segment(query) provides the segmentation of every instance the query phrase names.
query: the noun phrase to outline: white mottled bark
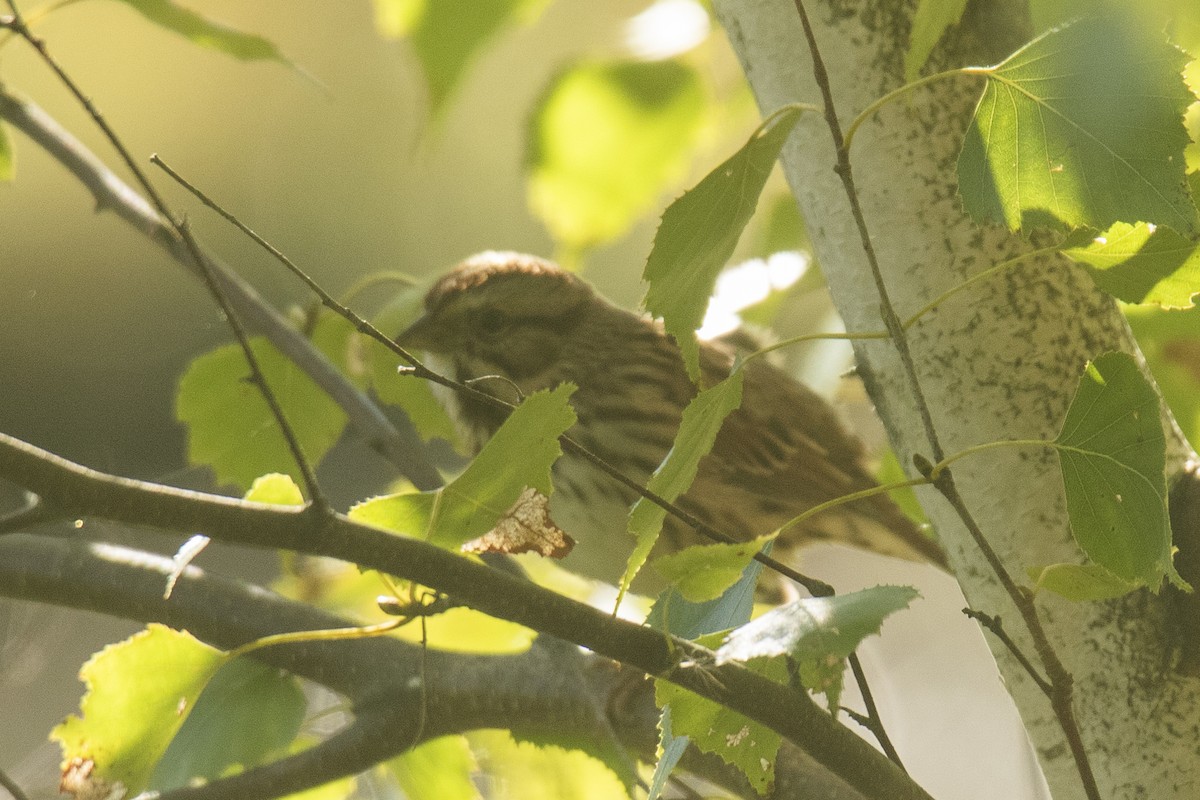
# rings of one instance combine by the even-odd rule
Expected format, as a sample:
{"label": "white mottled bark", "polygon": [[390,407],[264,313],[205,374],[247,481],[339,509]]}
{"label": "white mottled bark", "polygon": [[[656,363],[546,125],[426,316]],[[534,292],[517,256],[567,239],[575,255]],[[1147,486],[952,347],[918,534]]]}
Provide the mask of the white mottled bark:
{"label": "white mottled bark", "polygon": [[[1054,438],[1085,361],[1109,350],[1138,351],[1117,308],[1064,259],[1042,258],[985,281],[952,300],[911,331],[911,345],[920,379],[947,453],[981,442],[1018,438]],[[1200,795],[1200,681],[1173,672],[1162,599],[1143,591],[1119,601],[1079,604],[1042,596],[1037,603],[1054,645],[1075,679],[1076,709],[1103,798],[1185,799]],[[889,290],[902,318],[948,288],[1030,246],[1002,230],[977,228],[963,213],[956,193],[955,158],[981,84],[976,79],[958,78],[927,87],[885,108],[858,132],[852,154],[855,177]],[[955,463],[955,479],[989,539],[1019,582],[1028,566],[1079,559],[1069,533],[1056,458],[1049,451],[1002,449]],[[875,289],[834,163],[835,155],[825,120],[815,113],[804,117],[784,153],[785,171],[802,208],[816,252],[849,330],[881,329]],[[844,127],[868,103],[902,83],[902,61],[912,4],[889,0],[807,0]],[[717,10],[765,113],[791,101],[822,102],[793,0],[716,0]],[[1084,797],[1075,767],[1046,699],[1006,651],[989,639],[1057,799]],[[905,457],[929,451],[901,366],[890,343],[870,342],[857,348],[858,363],[898,451]],[[1010,633],[1032,654],[1032,647],[1013,607],[944,500],[929,490],[921,498],[948,548],[965,594],[975,608],[1002,616]],[[947,66],[996,62],[1029,38],[1017,24],[1024,2],[978,4],[997,16],[989,20],[969,17],[934,56]],[[1166,418],[1170,473],[1178,470],[1189,449],[1172,422]]]}

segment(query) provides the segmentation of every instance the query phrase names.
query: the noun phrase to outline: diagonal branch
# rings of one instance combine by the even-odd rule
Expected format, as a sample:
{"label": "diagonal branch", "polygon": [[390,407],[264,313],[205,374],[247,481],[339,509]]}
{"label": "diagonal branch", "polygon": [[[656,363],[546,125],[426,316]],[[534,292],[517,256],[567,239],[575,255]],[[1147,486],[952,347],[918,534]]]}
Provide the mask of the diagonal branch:
{"label": "diagonal branch", "polygon": [[[319,386],[348,414],[350,421],[368,443],[420,489],[432,489],[441,485],[441,478],[424,455],[424,448],[411,428],[397,428],[382,411],[323,356],[302,333],[268,303],[251,286],[220,260],[201,250],[202,257],[236,312],[250,329],[260,332]],[[112,172],[100,159],[33,102],[16,97],[0,84],[0,118],[10,123],[63,165],[94,196],[97,211],[111,211],[165,251],[168,255],[198,279],[203,278],[183,239],[155,212],[146,199]]]}

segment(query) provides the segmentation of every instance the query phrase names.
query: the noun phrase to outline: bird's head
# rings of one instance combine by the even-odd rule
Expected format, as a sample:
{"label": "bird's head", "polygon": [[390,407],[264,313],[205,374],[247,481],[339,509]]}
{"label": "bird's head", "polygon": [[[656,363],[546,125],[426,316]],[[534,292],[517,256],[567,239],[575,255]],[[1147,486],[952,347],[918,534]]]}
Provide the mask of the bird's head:
{"label": "bird's head", "polygon": [[480,388],[514,401],[512,386],[524,394],[557,384],[562,378],[555,370],[562,348],[597,297],[590,287],[579,278],[542,259],[523,254],[489,251],[469,258],[436,282],[425,297],[425,313],[396,339],[405,348],[428,352],[434,365],[460,381],[470,381],[498,375],[496,383],[511,382],[509,390],[495,384]]}

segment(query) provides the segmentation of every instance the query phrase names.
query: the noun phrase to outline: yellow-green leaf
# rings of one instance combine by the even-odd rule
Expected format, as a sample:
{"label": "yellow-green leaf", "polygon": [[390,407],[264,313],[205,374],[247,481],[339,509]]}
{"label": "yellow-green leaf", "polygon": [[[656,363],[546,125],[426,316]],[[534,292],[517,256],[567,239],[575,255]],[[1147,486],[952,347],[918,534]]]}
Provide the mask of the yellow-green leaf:
{"label": "yellow-green leaf", "polygon": [[1190,308],[1193,304],[1193,297],[1200,292],[1200,245],[1181,236],[1172,229],[1143,223],[1136,224],[1116,223],[1084,246],[1070,247],[1061,250],[1065,255],[1084,265],[1101,289],[1127,303],[1160,305],[1166,308]]}
{"label": "yellow-green leaf", "polygon": [[[695,477],[700,460],[711,450],[724,419],[741,404],[743,375],[736,369],[730,376],[716,385],[699,393],[684,410],[680,427],[673,447],[649,481],[647,488],[671,503],[687,490]],[[659,506],[641,497],[632,508],[627,529],[636,537],[636,545],[629,559],[622,583],[622,596],[644,564],[660,535],[666,512]]]}
{"label": "yellow-green leaf", "polygon": [[688,602],[699,603],[715,599],[738,581],[747,566],[766,543],[775,537],[771,534],[750,541],[733,544],[719,543],[692,546],[657,559],[653,564],[654,568],[676,587]]}
{"label": "yellow-green leaf", "polygon": [[244,499],[254,502],[282,505],[304,505],[304,499],[300,489],[292,478],[288,475],[277,473],[272,473],[255,479],[250,489],[246,494]]}
{"label": "yellow-green leaf", "polygon": [[534,488],[548,495],[552,492],[550,473],[553,463],[562,454],[557,439],[575,423],[575,414],[568,401],[575,387],[564,384],[552,390],[537,392],[527,397],[490,439],[478,455],[458,478],[436,492],[406,493],[376,498],[358,505],[349,514],[354,519],[406,535],[425,539],[447,549],[458,549],[462,544],[486,533],[513,504],[525,488]]}
{"label": "yellow-green leaf", "polygon": [[650,313],[663,319],[665,328],[680,346],[689,375],[697,381],[700,373],[698,349],[693,332],[700,327],[718,275],[732,254],[743,231],[754,212],[760,195],[783,146],[801,113],[801,109],[789,107],[776,112],[766,120],[743,147],[670,205],[665,211],[643,274],[649,286],[644,305]]}
{"label": "yellow-green leaf", "polygon": [[529,203],[535,214],[543,220],[553,236],[571,252],[578,252],[621,236],[633,222],[651,210],[662,194],[673,184],[683,178],[706,117],[707,99],[696,71],[678,60],[650,62],[582,63],[567,69],[556,77],[533,112],[526,161]]}
{"label": "yellow-green leaf", "polygon": [[160,791],[187,785],[198,779],[214,780],[233,770],[253,767],[285,755],[300,729],[308,705],[297,679],[280,670],[246,658],[237,658],[220,668],[206,686],[154,771],[150,787]]}
{"label": "yellow-green leaf", "polygon": [[933,49],[947,28],[959,22],[966,6],[966,0],[920,0],[913,18],[908,48],[905,54],[905,81],[915,81]]}
{"label": "yellow-green leaf", "polygon": [[1097,564],[1077,564],[1062,563],[1039,567],[1033,567],[1026,570],[1037,589],[1046,589],[1073,601],[1099,600],[1108,599],[1122,596],[1140,588],[1141,584],[1125,581]]}
{"label": "yellow-green leaf", "polygon": [[477,768],[476,761],[465,738],[456,734],[432,739],[387,762],[387,767],[395,776],[407,800],[472,800],[481,796],[470,777]]}
{"label": "yellow-green leaf", "polygon": [[492,39],[513,23],[534,20],[548,0],[473,0],[469,4],[431,0],[374,0],[376,27],[382,35],[392,38],[408,37],[423,70],[429,90],[431,104],[435,112],[440,111],[459,83],[471,63]]}
{"label": "yellow-green leaf", "polygon": [[88,779],[111,787],[120,782],[131,797],[146,787],[156,764],[196,703],[197,696],[224,660],[223,654],[188,635],[153,623],[144,630],[118,644],[110,645],[93,656],[81,669],[80,676],[88,689],[80,705],[81,716],[71,716],[51,731],[51,738],[61,744],[64,763],[77,759],[94,764]]}
{"label": "yellow-green leaf", "polygon": [[[195,359],[180,380],[175,407],[176,418],[187,426],[187,449],[190,463],[211,465],[219,483],[231,483],[246,490],[260,475],[283,472],[299,480],[300,473],[271,413],[258,388],[249,382],[249,370],[240,346],[227,344]],[[265,340],[257,337],[250,342],[266,380],[276,396],[308,459],[316,465],[339,438],[347,419],[345,412],[327,395],[311,379]],[[314,338],[336,323],[323,317],[318,323]]]}
{"label": "yellow-green leaf", "polygon": [[182,36],[197,45],[218,51],[242,60],[272,60],[291,65],[271,41],[261,36],[241,32],[205,17],[170,0],[120,0],[143,15],[153,23]]}
{"label": "yellow-green leaf", "polygon": [[[743,772],[751,785],[761,794],[766,794],[774,784],[775,761],[781,741],[779,734],[739,713],[669,682],[655,679],[656,703],[661,707],[669,706],[671,710],[672,731],[675,736],[688,736],[700,750],[714,754]],[[745,665],[753,671],[781,683],[786,683],[788,679],[786,667],[782,659],[758,659]],[[699,638],[699,644],[712,647],[719,643],[722,633]]]}

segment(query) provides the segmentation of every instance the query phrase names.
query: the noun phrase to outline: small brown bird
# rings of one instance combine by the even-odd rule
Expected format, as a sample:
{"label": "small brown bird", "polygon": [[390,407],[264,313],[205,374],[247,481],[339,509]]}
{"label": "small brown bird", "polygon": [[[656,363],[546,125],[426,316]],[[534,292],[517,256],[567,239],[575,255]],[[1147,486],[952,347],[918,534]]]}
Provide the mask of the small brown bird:
{"label": "small brown bird", "polygon": [[[698,391],[687,375],[677,345],[658,323],[612,305],[578,277],[534,256],[489,251],[468,259],[439,280],[425,297],[425,314],[397,339],[404,346],[429,353],[429,366],[514,403],[526,394],[570,381],[579,387],[571,398],[579,419],[568,435],[643,485],[671,448],[684,408]],[[762,360],[747,364],[741,407],[727,418],[710,454],[701,461],[697,478],[678,504],[722,532],[742,540],[766,534],[816,504],[876,485],[863,464],[863,449],[824,400]],[[637,495],[583,460],[567,452],[556,464],[551,509],[555,520],[579,542],[569,562],[581,563],[585,572],[612,581],[621,574],[633,540],[624,532],[628,509]],[[829,510],[785,531],[780,546],[797,546],[816,540],[831,540],[902,558],[944,564],[943,552],[884,494]],[[446,391],[439,395],[477,450],[504,420],[505,413]],[[701,364],[705,378],[713,382],[728,376],[734,353],[714,343],[700,343]],[[658,553],[707,540],[669,515]]]}

